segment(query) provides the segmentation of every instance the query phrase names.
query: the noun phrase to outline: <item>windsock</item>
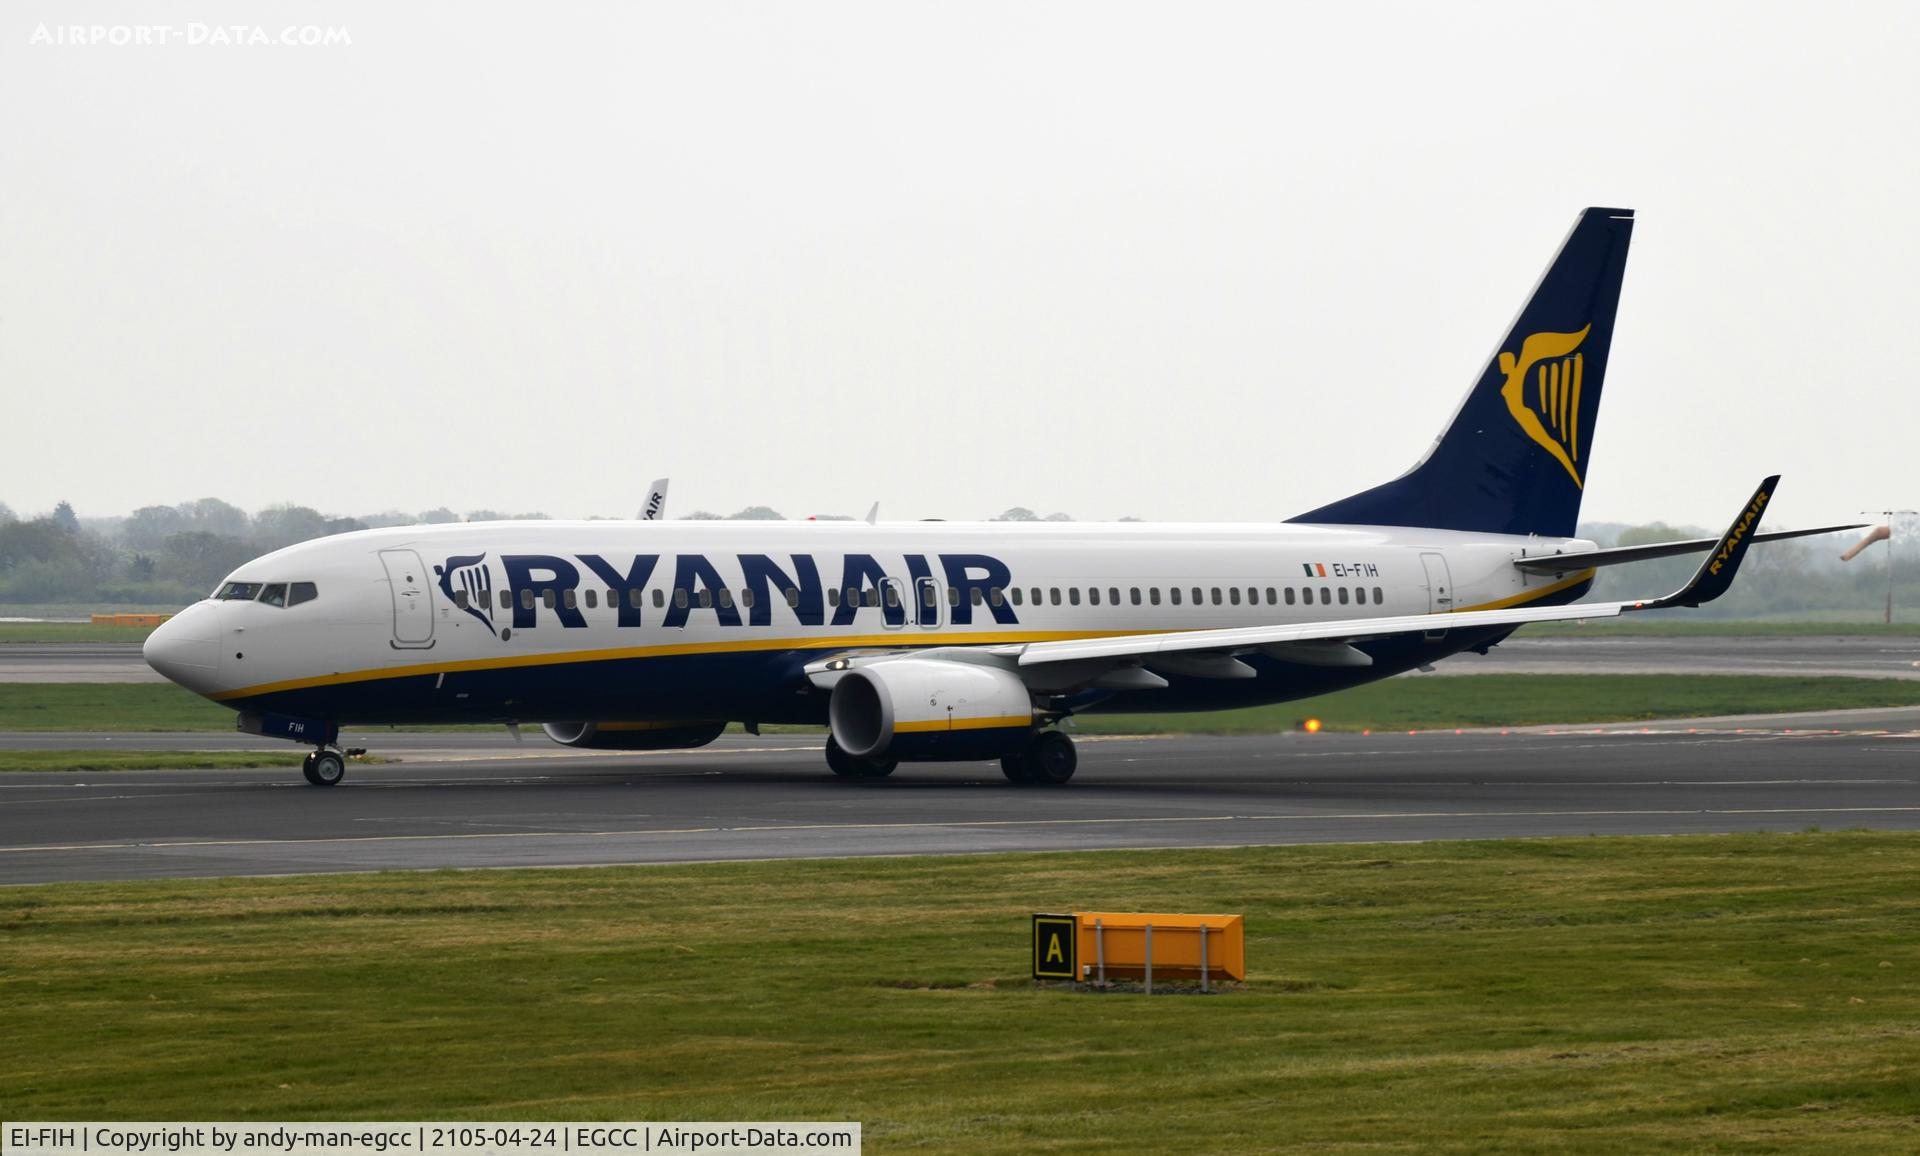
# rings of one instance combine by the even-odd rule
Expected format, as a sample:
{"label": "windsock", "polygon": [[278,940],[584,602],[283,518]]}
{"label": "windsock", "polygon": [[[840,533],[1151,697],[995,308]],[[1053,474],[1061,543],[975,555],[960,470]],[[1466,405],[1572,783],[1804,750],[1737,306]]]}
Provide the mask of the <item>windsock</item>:
{"label": "windsock", "polygon": [[1840,556],[1842,561],[1850,560],[1860,553],[1868,546],[1877,541],[1888,540],[1890,536],[1890,525],[1881,525],[1874,528],[1857,543]]}

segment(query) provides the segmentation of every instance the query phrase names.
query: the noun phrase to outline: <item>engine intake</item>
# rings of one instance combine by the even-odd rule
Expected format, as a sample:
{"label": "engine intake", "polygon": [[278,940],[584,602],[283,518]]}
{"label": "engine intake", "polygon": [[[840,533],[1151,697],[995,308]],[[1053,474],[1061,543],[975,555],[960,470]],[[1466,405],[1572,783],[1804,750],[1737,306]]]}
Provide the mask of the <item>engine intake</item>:
{"label": "engine intake", "polygon": [[835,684],[829,704],[830,729],[837,744],[854,758],[914,761],[967,760],[999,757],[1019,752],[1028,744],[1034,724],[1033,698],[1018,675],[996,667],[938,659],[901,658],[849,670]]}
{"label": "engine intake", "polygon": [[551,722],[543,724],[543,732],[554,742],[571,747],[592,749],[635,750],[685,749],[707,745],[723,732],[727,723],[723,720],[699,722]]}

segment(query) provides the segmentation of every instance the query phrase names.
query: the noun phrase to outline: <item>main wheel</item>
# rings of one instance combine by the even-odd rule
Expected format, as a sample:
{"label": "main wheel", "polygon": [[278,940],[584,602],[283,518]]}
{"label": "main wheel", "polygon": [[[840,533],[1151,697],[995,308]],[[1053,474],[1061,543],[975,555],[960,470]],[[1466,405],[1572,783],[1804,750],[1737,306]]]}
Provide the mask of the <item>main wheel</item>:
{"label": "main wheel", "polygon": [[825,756],[829,767],[837,776],[849,778],[879,778],[889,776],[897,767],[897,761],[860,758],[848,754],[830,735],[826,743]]}
{"label": "main wheel", "polygon": [[1077,767],[1077,752],[1071,739],[1060,731],[1045,731],[1037,736],[1024,754],[1022,760],[1026,768],[1029,782],[1042,785],[1063,785],[1071,779]]}
{"label": "main wheel", "polygon": [[344,778],[345,768],[344,758],[338,751],[322,750],[308,756],[303,763],[303,775],[310,784],[321,787],[335,786]]}
{"label": "main wheel", "polygon": [[833,737],[829,736],[825,748],[825,759],[830,769],[837,777],[859,777],[855,759],[846,753]]}
{"label": "main wheel", "polygon": [[1008,781],[1017,784],[1026,784],[1032,781],[1026,761],[1026,756],[1022,754],[1003,757],[1000,761],[1003,774]]}

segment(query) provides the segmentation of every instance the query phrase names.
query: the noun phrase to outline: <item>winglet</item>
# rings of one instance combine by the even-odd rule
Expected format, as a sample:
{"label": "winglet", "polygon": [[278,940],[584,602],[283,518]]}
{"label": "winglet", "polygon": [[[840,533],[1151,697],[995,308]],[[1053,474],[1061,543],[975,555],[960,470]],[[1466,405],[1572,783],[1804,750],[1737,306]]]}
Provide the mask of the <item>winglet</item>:
{"label": "winglet", "polygon": [[1714,549],[1685,586],[1664,598],[1630,605],[1629,610],[1644,610],[1680,606],[1696,607],[1719,597],[1729,588],[1753,539],[1753,534],[1777,487],[1780,476],[1774,475],[1763,480],[1741,512],[1721,537]]}
{"label": "winglet", "polygon": [[663,520],[669,482],[669,478],[658,478],[651,483],[646,499],[641,508],[639,515],[640,520]]}

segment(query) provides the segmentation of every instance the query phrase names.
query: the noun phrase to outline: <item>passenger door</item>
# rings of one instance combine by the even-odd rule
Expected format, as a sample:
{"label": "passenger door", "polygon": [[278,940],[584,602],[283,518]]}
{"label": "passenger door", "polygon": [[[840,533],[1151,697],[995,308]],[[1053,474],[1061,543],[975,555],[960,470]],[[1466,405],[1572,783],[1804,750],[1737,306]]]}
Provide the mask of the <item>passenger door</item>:
{"label": "passenger door", "polygon": [[409,549],[389,549],[378,552],[390,584],[393,609],[393,634],[391,645],[397,649],[424,649],[434,646],[432,586],[427,579],[427,571],[416,551]]}
{"label": "passenger door", "polygon": [[[1426,575],[1429,598],[1428,614],[1449,613],[1454,607],[1454,600],[1450,577],[1450,571],[1444,555],[1437,553],[1421,553],[1421,559]],[[1427,631],[1424,636],[1429,642],[1444,638],[1446,630]]]}

